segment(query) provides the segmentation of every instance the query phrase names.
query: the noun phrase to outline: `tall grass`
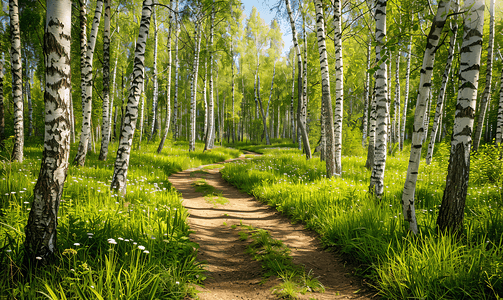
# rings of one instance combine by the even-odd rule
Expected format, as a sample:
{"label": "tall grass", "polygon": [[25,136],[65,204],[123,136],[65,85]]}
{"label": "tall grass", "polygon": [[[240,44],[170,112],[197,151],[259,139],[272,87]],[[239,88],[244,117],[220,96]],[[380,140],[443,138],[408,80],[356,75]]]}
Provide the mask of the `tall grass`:
{"label": "tall grass", "polygon": [[[23,253],[24,229],[33,198],[33,189],[39,172],[42,150],[40,145],[25,146],[25,159],[23,163],[11,162],[6,158],[10,149],[4,149],[0,162],[0,299],[182,299],[193,292],[193,284],[201,283],[203,268],[195,261],[198,245],[188,239],[190,229],[186,222],[187,212],[182,205],[180,195],[170,186],[168,175],[183,169],[224,160],[239,155],[239,151],[222,148],[215,149],[210,152],[202,153],[202,144],[197,144],[197,151],[189,153],[187,143],[167,145],[161,155],[155,154],[156,145],[143,144],[141,150],[133,150],[129,170],[126,197],[119,197],[110,190],[116,146],[112,145],[107,162],[97,161],[97,155],[89,151],[85,167],[78,168],[73,166],[69,168],[58,216],[58,263],[41,269],[24,269],[21,265]],[[72,151],[70,158],[75,157]]]}
{"label": "tall grass", "polygon": [[416,189],[417,215],[420,232],[417,237],[408,233],[401,214],[401,200],[408,160],[407,151],[388,157],[385,175],[385,194],[381,200],[370,197],[368,191],[370,172],[364,168],[365,157],[343,157],[343,175],[339,178],[325,178],[325,165],[317,158],[307,161],[297,150],[264,150],[265,155],[254,160],[229,164],[222,170],[224,178],[233,184],[273,206],[293,219],[304,222],[308,228],[317,230],[326,246],[333,246],[360,265],[359,274],[369,278],[382,297],[392,299],[490,299],[503,296],[503,214],[501,194],[501,161],[498,156],[499,150],[489,146],[484,148],[472,157],[471,178],[465,213],[465,231],[461,239],[436,234],[436,219],[444,190],[448,157],[448,145],[437,147],[436,157],[430,166],[421,165]]}

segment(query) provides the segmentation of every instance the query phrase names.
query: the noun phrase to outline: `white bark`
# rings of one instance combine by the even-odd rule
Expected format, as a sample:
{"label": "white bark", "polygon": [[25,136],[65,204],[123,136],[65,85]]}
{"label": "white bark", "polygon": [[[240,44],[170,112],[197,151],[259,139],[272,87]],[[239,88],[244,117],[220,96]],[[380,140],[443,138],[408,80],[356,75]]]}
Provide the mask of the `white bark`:
{"label": "white bark", "polygon": [[[426,164],[430,164],[432,159],[434,148],[439,126],[441,122],[446,89],[452,66],[452,61],[454,56],[454,52],[456,43],[457,33],[457,18],[455,15],[455,19],[452,23],[452,34],[450,38],[450,44],[448,52],[448,56],[442,79],[441,87],[438,95],[434,119],[427,154],[425,160]],[[451,3],[454,14],[459,12],[459,6],[456,0]]]}
{"label": "white bark", "polygon": [[[174,127],[173,128],[173,135],[176,140],[179,134],[178,117],[178,91],[179,69],[178,46],[178,39],[180,31],[180,26],[178,18],[178,13],[176,13],[175,16],[176,27],[175,32],[175,89],[174,93],[173,122]],[[175,0],[175,11],[178,12],[178,0]]]}
{"label": "white bark", "polygon": [[460,68],[459,85],[454,123],[452,135],[449,163],[445,189],[437,221],[439,232],[449,232],[453,233],[462,231],[466,196],[469,182],[471,137],[473,128],[476,103],[480,63],[481,59],[483,25],[484,19],[484,0],[466,0],[463,9],[468,12],[465,16],[463,40],[460,53]]}
{"label": "white bark", "polygon": [[[406,122],[407,112],[408,108],[407,108],[409,100],[410,82],[410,69],[411,65],[412,47],[412,36],[411,34],[409,41],[407,57],[406,77],[405,90],[404,105],[402,117],[402,124],[400,140],[399,145],[400,151],[403,151],[403,147],[405,135]],[[413,18],[412,16],[412,20],[413,22]]]}
{"label": "white bark", "polygon": [[105,0],[104,32],[103,37],[103,97],[102,120],[102,136],[99,160],[106,160],[108,153],[108,147],[110,139],[110,112],[111,108],[110,103],[110,90],[109,86],[110,78],[110,13],[110,0]]}
{"label": "white bark", "polygon": [[[208,119],[208,126],[205,144],[205,150],[212,149],[214,146],[215,126],[214,105],[214,98],[213,91],[214,87],[213,76],[213,51],[214,25],[215,13],[214,0],[213,1],[213,7],[211,15],[210,39],[209,52],[210,65],[209,72],[209,86]],[[233,117],[234,115],[234,66],[233,59],[234,61],[234,56],[231,46],[232,74],[232,95]],[[232,129],[233,141],[234,143],[234,120],[233,122]]]}
{"label": "white bark", "polygon": [[121,195],[125,195],[126,191],[127,175],[132,143],[138,117],[138,109],[140,94],[140,90],[144,80],[143,76],[145,48],[150,24],[150,19],[152,8],[152,0],[144,0],[143,4],[141,21],[139,31],[138,41],[136,45],[134,60],[133,75],[127,105],[120,137],[111,185],[111,189],[118,191]]}
{"label": "white bark", "polygon": [[[171,67],[172,55],[171,51],[172,29],[172,15],[170,12],[169,20],[168,35],[167,42],[166,51],[168,55],[167,66],[167,74],[166,93],[167,107],[166,122],[164,131],[159,145],[156,153],[161,153],[162,150],[169,131],[171,120],[170,102],[171,98]],[[171,9],[171,0],[168,8]],[[178,66],[176,70],[178,72]],[[176,111],[176,105],[175,108]]]}
{"label": "white bark", "polygon": [[[80,139],[76,157],[74,159],[74,163],[79,166],[83,166],[85,162],[91,131],[91,120],[92,98],[92,92],[93,88],[92,79],[92,71],[94,50],[102,11],[103,4],[103,0],[97,0],[96,5],[95,14],[91,31],[86,50],[86,54],[83,62],[81,62],[81,77],[82,97],[82,110],[83,116]],[[81,9],[81,22],[86,22],[85,18],[83,18],[83,14],[86,12]],[[80,0],[81,6],[85,6],[85,0]],[[87,33],[83,32],[81,34],[85,35]]]}
{"label": "white bark", "polygon": [[22,72],[21,51],[20,34],[19,13],[18,0],[9,0],[9,9],[11,38],[11,62],[12,84],[12,100],[14,104],[14,144],[12,152],[12,160],[20,162],[23,162],[24,156],[24,126],[23,115],[24,107],[22,91],[23,88],[22,83]]}
{"label": "white bark", "polygon": [[[158,97],[159,93],[157,73],[157,67],[158,45],[158,28],[156,14],[156,9],[154,5],[153,9],[153,13],[152,18],[153,18],[154,38],[154,42],[153,65],[153,74],[152,78],[153,84],[153,88],[152,111],[152,121],[149,139],[149,141],[153,139],[155,134],[158,129],[157,125],[159,122],[157,114],[158,108]],[[168,55],[170,55],[170,47],[168,44]],[[170,30],[168,33],[168,41],[170,38]],[[170,62],[168,62],[168,67],[170,70]],[[168,12],[170,17],[171,20],[171,12]],[[171,25],[168,27],[171,28]]]}
{"label": "white bark", "polygon": [[335,172],[338,176],[342,175],[342,167],[341,163],[342,157],[342,143],[343,109],[343,88],[344,76],[343,69],[342,26],[341,21],[342,17],[341,6],[341,0],[333,0],[334,12],[334,35],[335,67],[335,98],[334,125],[335,162]]}
{"label": "white bark", "polygon": [[195,25],[194,33],[195,45],[194,54],[193,67],[191,75],[191,89],[190,112],[190,123],[189,146],[189,151],[195,151],[196,127],[196,106],[197,88],[197,84],[199,64],[199,60],[201,37],[201,25],[199,20],[196,20]]}
{"label": "white bark", "polygon": [[426,47],[423,59],[423,63],[421,71],[414,121],[411,150],[407,174],[404,188],[402,196],[403,212],[404,219],[409,225],[409,230],[415,234],[418,232],[416,216],[415,215],[415,190],[420,161],[421,151],[423,142],[425,135],[425,114],[428,113],[427,108],[427,103],[431,90],[431,79],[435,57],[436,50],[449,10],[451,0],[439,2],[436,15],[432,22],[432,26],[428,35]]}
{"label": "white bark", "polygon": [[290,4],[289,0],[285,0],[286,5],[291,27],[292,32],[293,42],[296,52],[298,65],[298,109],[299,111],[297,124],[299,131],[302,136],[302,141],[306,155],[306,159],[310,159],[312,155],[311,152],[309,140],[307,133],[306,124],[306,107],[305,99],[303,99],[303,86],[302,77],[303,69],[302,60],[302,56],[298,42],[296,29]]}
{"label": "white bark", "polygon": [[[366,72],[365,88],[364,103],[364,110],[362,122],[362,147],[365,147],[366,143],[367,143],[368,127],[369,112],[370,96],[370,72]],[[371,40],[370,33],[368,37],[367,52],[367,70],[369,70],[371,66]]]}
{"label": "white bark", "polygon": [[[374,163],[372,171],[369,189],[370,193],[375,195],[380,198],[384,191],[384,176],[387,152],[386,149],[386,143],[388,136],[388,98],[387,75],[387,66],[386,61],[382,61],[376,73],[375,89],[376,95],[376,125],[375,140]],[[376,63],[382,59],[381,51],[385,42],[386,34],[386,0],[378,0],[376,4],[375,20],[376,26],[375,38],[376,40]]]}
{"label": "white bark", "polygon": [[71,31],[71,1],[67,0],[47,1],[46,10],[46,25],[44,39],[44,48],[46,85],[44,94],[45,110],[45,124],[44,147],[40,173],[34,189],[34,196],[25,232],[25,265],[34,266],[51,262],[55,257],[57,249],[57,218],[59,205],[67,173],[70,148],[70,100],[71,86],[70,55]]}
{"label": "white bark", "polygon": [[[495,141],[496,145],[499,145],[502,141],[503,121],[503,72],[501,72],[500,86],[500,90],[498,108],[497,124]],[[502,58],[501,53],[500,54],[500,58]]]}
{"label": "white bark", "polygon": [[489,38],[487,52],[486,73],[486,77],[485,88],[481,99],[479,115],[477,121],[477,125],[473,139],[473,151],[478,151],[486,114],[488,103],[490,101],[492,80],[493,53],[494,51],[494,41],[495,29],[494,31],[495,23],[494,19],[495,17],[495,0],[490,0],[490,15]]}
{"label": "white bark", "polygon": [[317,27],[317,33],[318,47],[320,59],[320,64],[322,84],[322,124],[324,131],[322,145],[324,147],[324,151],[322,151],[326,164],[327,175],[328,179],[336,174],[335,163],[335,155],[334,132],[333,118],[332,103],[330,91],[330,81],[326,45],[326,38],[323,14],[322,0],[315,0],[316,17]]}

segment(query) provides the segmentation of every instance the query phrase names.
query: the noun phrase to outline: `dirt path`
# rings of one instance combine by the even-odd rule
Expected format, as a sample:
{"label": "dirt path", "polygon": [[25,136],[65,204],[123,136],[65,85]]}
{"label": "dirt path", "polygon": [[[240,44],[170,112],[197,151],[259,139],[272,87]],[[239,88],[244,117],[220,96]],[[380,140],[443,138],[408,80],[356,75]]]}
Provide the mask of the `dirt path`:
{"label": "dirt path", "polygon": [[[198,260],[207,262],[207,277],[204,288],[198,288],[200,299],[278,299],[271,292],[271,288],[279,284],[280,279],[269,279],[265,284],[259,284],[263,281],[261,263],[253,260],[250,255],[244,253],[249,242],[239,240],[238,229],[231,229],[232,225],[240,223],[258,228],[269,230],[273,238],[281,240],[290,248],[294,263],[305,266],[306,271],[312,270],[314,274],[325,287],[325,293],[316,293],[301,295],[301,299],[370,299],[358,292],[362,288],[355,283],[359,281],[348,274],[352,271],[344,266],[343,262],[333,254],[326,252],[321,249],[315,233],[305,230],[301,224],[292,225],[288,219],[273,209],[240,191],[223,180],[218,169],[205,170],[208,174],[204,174],[196,168],[170,175],[169,180],[182,195],[184,199],[183,203],[190,213],[189,220],[191,229],[195,231],[189,238],[200,245]],[[200,178],[205,178],[206,182],[222,192],[223,196],[230,201],[225,205],[208,203],[202,194],[196,191],[191,183]]]}

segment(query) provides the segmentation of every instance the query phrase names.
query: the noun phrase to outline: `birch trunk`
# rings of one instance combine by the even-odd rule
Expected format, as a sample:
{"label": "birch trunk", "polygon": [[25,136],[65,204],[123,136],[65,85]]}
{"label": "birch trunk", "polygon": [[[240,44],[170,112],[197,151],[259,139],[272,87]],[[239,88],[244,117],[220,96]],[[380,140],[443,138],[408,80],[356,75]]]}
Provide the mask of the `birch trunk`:
{"label": "birch trunk", "polygon": [[400,112],[401,106],[401,91],[399,75],[400,65],[400,57],[399,53],[397,53],[396,58],[396,63],[395,68],[396,66],[395,75],[395,95],[394,108],[395,114],[394,112],[393,128],[394,126],[393,133],[393,143],[395,143],[399,142],[400,134],[400,122],[401,110]]}
{"label": "birch trunk", "polygon": [[[202,91],[204,107],[204,127],[202,137],[203,140],[206,140],[207,133],[208,127],[208,112],[207,91],[207,70],[208,72],[207,63],[207,58],[205,55],[204,62],[204,66],[203,87],[203,91]],[[206,43],[206,54],[208,51],[208,47]]]}
{"label": "birch trunk", "polygon": [[45,125],[44,148],[39,176],[34,189],[34,196],[25,231],[25,240],[24,245],[25,253],[24,262],[25,266],[31,266],[44,265],[56,259],[57,245],[57,226],[58,222],[57,215],[67,173],[70,148],[70,97],[71,89],[70,54],[71,32],[71,0],[46,1],[46,19],[44,41],[45,70],[46,84],[44,96],[45,108]]}
{"label": "birch trunk", "polygon": [[334,133],[334,127],[332,105],[330,90],[330,81],[326,45],[325,24],[323,14],[322,0],[315,0],[316,17],[317,27],[317,33],[318,47],[320,59],[320,65],[322,81],[322,129],[324,134],[322,136],[322,153],[326,163],[327,177],[329,178],[335,176],[336,172],[335,152]]}
{"label": "birch trunk", "polygon": [[33,134],[33,109],[31,93],[31,78],[29,77],[27,77],[26,88],[27,97],[28,111],[28,137],[31,137]]}
{"label": "birch trunk", "polygon": [[[149,139],[148,138],[149,143],[154,137],[158,128],[158,123],[159,123],[157,114],[158,106],[158,97],[159,93],[157,73],[157,67],[158,45],[158,28],[156,14],[156,9],[154,5],[152,16],[153,20],[154,38],[153,68],[153,75],[152,79],[153,83],[153,88],[152,111],[152,121]],[[168,42],[172,32],[168,29]],[[169,57],[170,55],[170,47],[169,43],[167,47]],[[168,69],[170,69],[170,60],[168,57]],[[169,13],[169,17],[171,20],[171,12],[167,12]],[[168,27],[171,28],[171,23]]]}
{"label": "birch trunk", "polygon": [[114,171],[112,179],[111,188],[115,190],[122,195],[126,194],[127,175],[132,143],[138,117],[138,107],[140,95],[140,90],[144,80],[144,56],[152,9],[152,0],[143,0],[141,23],[140,24],[138,40],[135,51],[133,73],[133,79],[131,83],[129,95],[124,118],[124,122],[122,127],[117,155],[114,167]]}
{"label": "birch trunk", "polygon": [[[143,133],[144,118],[145,102],[145,85],[147,82],[147,80],[145,80],[141,85],[141,102],[140,115],[139,130],[138,149],[141,149],[141,145]],[[145,78],[145,71],[143,68],[143,73],[142,77]]]}
{"label": "birch trunk", "polygon": [[[205,149],[203,150],[208,150],[214,147],[215,126],[214,105],[214,98],[213,91],[214,87],[213,76],[213,51],[214,25],[215,13],[214,0],[211,15],[210,40],[209,51],[210,55],[209,84],[209,91],[208,114],[208,130],[205,143]],[[232,61],[232,108],[234,113],[234,65]],[[232,138],[234,143],[234,120],[232,126]],[[231,58],[233,62],[233,53],[231,48]]]}
{"label": "birch trunk", "polygon": [[301,112],[298,115],[298,120],[297,125],[302,136],[302,141],[304,145],[304,149],[306,154],[306,159],[310,159],[312,155],[311,152],[306,126],[306,106],[305,102],[303,98],[303,87],[302,76],[303,70],[302,57],[299,44],[298,43],[297,34],[294,21],[292,12],[289,0],[285,0],[286,6],[290,21],[292,32],[293,42],[296,52],[298,64],[298,110]]}
{"label": "birch trunk", "polygon": [[[232,46],[233,41],[231,40],[230,50],[231,54],[231,64],[232,84],[231,88],[232,100],[232,139],[233,145],[235,142],[235,137],[236,133],[235,124],[235,117],[234,119],[235,113],[235,84],[234,63],[234,57],[233,44]],[[211,41],[213,37],[213,35],[212,34],[211,37]],[[213,30],[213,26],[212,24],[212,28]],[[214,123],[214,119],[212,122]],[[212,93],[212,91],[209,92]],[[214,133],[214,128],[213,131]]]}
{"label": "birch trunk", "polygon": [[[166,122],[163,134],[156,153],[161,153],[164,146],[165,141],[168,135],[170,125],[171,121],[170,103],[171,95],[171,62],[172,58],[171,51],[172,29],[172,14],[170,11],[169,20],[168,35],[167,40],[167,44],[166,51],[168,55],[167,64],[167,74],[166,93],[167,107]],[[168,8],[171,10],[171,0]],[[175,71],[178,72],[178,66]],[[154,134],[152,131],[152,136]],[[176,105],[175,110],[176,112]],[[177,80],[176,83],[177,85]],[[157,103],[156,106],[157,108]]]}
{"label": "birch trunk", "polygon": [[180,26],[178,18],[178,0],[175,0],[175,9],[177,13],[175,15],[175,21],[176,25],[175,34],[175,89],[174,93],[173,122],[174,127],[173,130],[173,136],[175,140],[179,137],[178,114],[178,88],[179,72],[179,68],[178,45],[178,39],[180,31]]}
{"label": "birch trunk", "polygon": [[466,196],[469,182],[470,160],[471,136],[473,128],[478,84],[479,68],[481,57],[484,15],[484,0],[466,0],[464,10],[468,12],[464,21],[463,40],[460,55],[460,63],[462,67],[460,71],[459,84],[455,116],[446,184],[437,221],[437,225],[440,232],[460,233],[463,229],[463,222]]}
{"label": "birch trunk", "polygon": [[266,145],[270,145],[271,144],[270,142],[268,130],[267,126],[266,117],[263,107],[260,94],[260,77],[257,73],[257,98],[259,105],[260,110],[262,118],[264,134],[265,134],[266,141]]}
{"label": "birch trunk", "polygon": [[296,134],[294,117],[294,105],[295,85],[295,64],[293,60],[292,61],[292,86],[291,103],[290,107],[291,135],[292,140],[295,145],[296,142]]}
{"label": "birch trunk", "polygon": [[[368,122],[369,116],[370,90],[370,72],[366,72],[365,90],[364,93],[365,93],[364,98],[364,110],[362,124],[363,129],[362,130],[362,147],[366,147],[365,146],[367,142]],[[370,33],[368,37],[367,52],[367,70],[369,70],[371,66],[371,38]]]}
{"label": "birch trunk", "polygon": [[92,71],[94,50],[102,11],[103,1],[101,0],[97,0],[92,29],[87,46],[83,46],[83,39],[86,39],[86,27],[81,23],[86,23],[86,15],[85,6],[86,1],[80,0],[81,8],[80,12],[81,24],[81,55],[84,47],[85,51],[85,56],[81,56],[81,76],[82,100],[82,109],[83,117],[81,131],[80,140],[76,156],[74,159],[74,163],[78,166],[83,166],[85,163],[91,130],[92,91],[93,89],[92,76]]}
{"label": "birch trunk", "polygon": [[369,130],[369,140],[367,158],[365,166],[368,170],[372,170],[374,165],[375,149],[375,141],[376,121],[377,115],[376,110],[375,93],[375,89],[374,87],[373,92],[370,101],[370,107]]}
{"label": "birch trunk", "polygon": [[[455,15],[455,19],[452,23],[452,34],[450,38],[450,44],[448,52],[448,56],[442,79],[441,87],[438,96],[437,100],[435,114],[427,153],[425,161],[428,166],[431,162],[435,144],[435,142],[438,132],[439,125],[441,122],[443,111],[444,102],[446,89],[452,66],[452,62],[454,55],[454,51],[456,42],[457,34],[457,18]],[[459,12],[459,6],[456,0],[450,4],[452,4],[454,14]]]}
{"label": "birch trunk", "polygon": [[13,161],[23,162],[24,156],[24,124],[23,115],[24,107],[22,91],[23,87],[22,82],[22,70],[21,53],[20,32],[18,0],[9,0],[10,32],[11,30],[11,62],[12,84],[12,93],[14,108],[14,144],[11,157]]}
{"label": "birch trunk", "polygon": [[109,142],[110,140],[110,111],[110,90],[109,86],[110,78],[110,13],[110,0],[105,0],[104,30],[103,37],[103,97],[102,120],[102,133],[101,146],[100,150],[99,159],[104,161],[107,159]]}
{"label": "birch trunk", "polygon": [[[500,85],[500,91],[499,95],[498,110],[497,122],[496,133],[495,141],[496,145],[500,145],[502,141],[503,121],[503,87],[503,76],[503,72],[501,72]],[[500,58],[502,58],[501,54],[500,53]]]}
{"label": "birch trunk", "polygon": [[[406,74],[404,105],[402,119],[402,124],[400,140],[399,145],[400,151],[403,151],[403,147],[405,135],[406,122],[407,112],[407,108],[409,100],[410,82],[410,69],[411,65],[412,45],[412,36],[411,34],[409,41],[407,57],[407,61]],[[412,18],[411,22],[412,20],[413,22],[413,16]]]}
{"label": "birch trunk", "polygon": [[[369,189],[370,193],[380,197],[382,196],[384,187],[384,175],[387,155],[386,146],[388,135],[388,107],[387,72],[387,66],[386,61],[382,61],[376,73],[375,91],[376,93],[376,122],[375,145],[374,162]],[[384,47],[386,36],[386,0],[377,0],[376,5],[375,19],[376,25],[376,62],[381,61],[381,51]]]}
{"label": "birch trunk", "polygon": [[415,215],[415,191],[420,161],[422,146],[425,135],[425,115],[427,112],[428,100],[431,90],[431,79],[437,46],[449,11],[451,0],[439,2],[437,12],[432,22],[432,26],[428,35],[426,48],[424,54],[422,68],[420,72],[420,80],[414,120],[414,125],[409,163],[402,198],[404,220],[409,223],[409,230],[415,234],[418,232],[416,216]]}
{"label": "birch trunk", "polygon": [[191,77],[191,91],[190,114],[190,123],[189,146],[189,151],[195,151],[196,127],[196,106],[197,88],[197,84],[199,64],[199,57],[201,38],[201,31],[199,21],[196,21],[195,26],[194,34],[195,44],[193,66]]}
{"label": "birch trunk", "polygon": [[494,52],[494,24],[495,10],[494,8],[495,4],[495,0],[490,0],[490,15],[489,38],[487,52],[486,73],[486,77],[485,88],[482,97],[480,105],[480,110],[478,118],[474,137],[473,138],[473,151],[478,151],[482,134],[482,130],[484,126],[484,122],[486,114],[488,103],[490,101],[492,80],[493,50]]}
{"label": "birch trunk", "polygon": [[341,9],[341,0],[333,0],[334,12],[334,35],[335,67],[335,96],[334,129],[335,159],[335,173],[338,177],[342,175],[342,168],[341,164],[342,156],[342,137],[343,115],[343,85],[344,77],[343,73],[342,34],[341,20],[342,16]]}

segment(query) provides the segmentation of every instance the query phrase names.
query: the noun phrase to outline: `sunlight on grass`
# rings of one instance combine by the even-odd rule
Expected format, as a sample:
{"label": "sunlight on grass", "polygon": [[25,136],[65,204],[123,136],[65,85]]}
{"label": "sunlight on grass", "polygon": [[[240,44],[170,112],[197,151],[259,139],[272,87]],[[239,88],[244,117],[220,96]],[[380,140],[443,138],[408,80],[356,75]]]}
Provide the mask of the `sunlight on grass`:
{"label": "sunlight on grass", "polygon": [[448,144],[437,145],[435,158],[430,166],[421,163],[416,192],[416,209],[420,233],[416,238],[408,233],[402,217],[401,199],[408,159],[408,150],[388,157],[384,182],[386,191],[380,201],[368,195],[370,172],[364,168],[365,157],[352,156],[342,157],[343,175],[339,178],[325,178],[325,163],[316,158],[307,161],[298,150],[286,149],[266,149],[258,150],[265,154],[250,161],[243,161],[229,164],[221,171],[225,180],[274,207],[295,221],[300,221],[319,233],[324,244],[337,249],[360,266],[358,270],[359,275],[368,277],[382,296],[392,299],[416,298],[421,299],[453,299],[468,298],[485,299],[503,295],[503,202],[501,198],[501,174],[503,170],[498,150],[491,146],[482,147],[478,154],[472,157],[471,178],[465,213],[465,234],[460,240],[436,234],[436,220],[444,189],[448,162]]}
{"label": "sunlight on grass", "polygon": [[[0,153],[0,208],[0,299],[36,299],[40,298],[61,299],[182,299],[194,292],[193,284],[198,284],[204,279],[202,267],[196,260],[198,245],[188,240],[190,229],[186,222],[187,212],[181,203],[181,198],[168,181],[168,176],[179,171],[204,164],[208,164],[239,156],[240,151],[218,147],[209,153],[202,153],[203,144],[198,144],[196,152],[188,152],[186,143],[166,144],[162,154],[155,154],[156,144],[143,144],[141,150],[133,150],[128,175],[127,193],[124,198],[117,196],[110,188],[114,159],[117,145],[112,145],[107,162],[98,161],[96,153],[89,152],[85,167],[77,168],[70,165],[58,214],[58,233],[59,263],[37,270],[23,270],[21,266],[23,251],[24,232],[42,157],[41,147],[26,145],[25,150],[25,159],[24,163],[9,162],[5,152]],[[72,150],[70,160],[75,156]]]}

